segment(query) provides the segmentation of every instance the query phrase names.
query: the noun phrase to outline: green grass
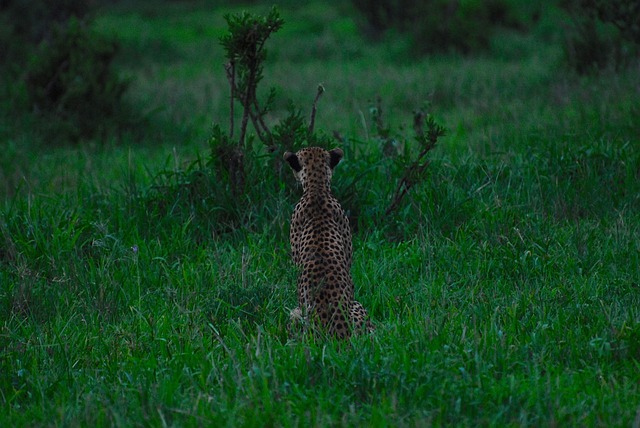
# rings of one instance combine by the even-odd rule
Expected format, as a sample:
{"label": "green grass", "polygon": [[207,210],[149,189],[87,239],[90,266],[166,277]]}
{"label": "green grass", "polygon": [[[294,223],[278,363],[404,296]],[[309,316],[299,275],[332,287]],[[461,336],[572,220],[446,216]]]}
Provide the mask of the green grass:
{"label": "green grass", "polygon": [[340,199],[355,201],[346,208],[366,217],[378,212],[392,186],[384,168],[373,170],[355,188],[365,195],[351,200],[348,185],[362,164],[376,161],[378,143],[367,108],[378,94],[397,137],[405,142],[412,110],[430,99],[434,113],[450,130],[432,154],[427,180],[412,190],[400,213],[380,228],[361,226],[354,237],[354,276],[357,297],[371,313],[377,332],[341,343],[331,340],[289,340],[287,332],[288,310],[295,306],[295,270],[289,257],[288,222],[299,189],[278,187],[261,210],[246,209],[247,228],[222,235],[205,215],[167,199],[149,203],[148,195],[160,170],[179,171],[205,150],[211,122],[227,124],[228,102],[221,47],[215,41],[224,25],[222,14],[236,9],[181,2],[162,7],[131,3],[104,10],[96,23],[101,32],[118,34],[123,42],[120,69],[135,78],[129,97],[156,127],[149,138],[138,145],[112,144],[44,149],[18,134],[3,142],[0,235],[0,426],[431,426],[633,426],[638,421],[640,395],[640,154],[637,68],[580,78],[561,68],[560,35],[502,34],[488,54],[470,58],[444,56],[408,61],[402,41],[388,40],[381,45],[366,45],[346,7],[314,3],[284,8],[285,26],[272,42],[264,83],[279,88],[282,99],[271,120],[281,117],[288,98],[309,107],[319,81],[326,85],[315,127],[329,134],[335,129],[346,136],[344,161],[335,169],[334,184]]}

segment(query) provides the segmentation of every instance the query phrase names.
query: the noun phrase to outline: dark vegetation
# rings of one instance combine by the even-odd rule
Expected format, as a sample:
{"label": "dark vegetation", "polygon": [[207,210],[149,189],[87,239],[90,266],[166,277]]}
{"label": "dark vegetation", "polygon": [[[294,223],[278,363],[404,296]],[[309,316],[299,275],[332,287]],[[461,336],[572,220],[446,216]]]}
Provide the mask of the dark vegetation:
{"label": "dark vegetation", "polygon": [[566,40],[565,48],[568,64],[580,74],[590,73],[610,67],[623,68],[638,57],[640,45],[640,3],[633,0],[616,0],[612,1],[592,0],[575,0],[566,2],[565,6],[574,16],[573,28]]}
{"label": "dark vegetation", "polygon": [[5,114],[12,113],[15,119],[29,114],[33,117],[24,124],[25,128],[35,126],[37,134],[44,135],[48,143],[77,142],[81,140],[106,138],[109,134],[122,132],[124,128],[132,122],[131,113],[122,98],[128,84],[113,67],[113,61],[117,51],[117,43],[91,30],[91,2],[72,0],[62,2],[7,0],[2,3],[2,20],[4,32],[1,36],[0,58],[4,66],[0,68],[2,74]]}
{"label": "dark vegetation", "polygon": [[351,0],[362,16],[365,31],[375,39],[381,38],[386,32],[395,31],[406,35],[410,38],[413,52],[419,54],[456,50],[465,53],[477,52],[488,48],[494,31],[499,27],[520,28],[529,20],[535,20],[542,5],[534,6],[530,12],[532,16],[516,16],[514,9],[508,0],[470,1],[461,2],[454,0],[422,0],[418,1],[402,0]]}

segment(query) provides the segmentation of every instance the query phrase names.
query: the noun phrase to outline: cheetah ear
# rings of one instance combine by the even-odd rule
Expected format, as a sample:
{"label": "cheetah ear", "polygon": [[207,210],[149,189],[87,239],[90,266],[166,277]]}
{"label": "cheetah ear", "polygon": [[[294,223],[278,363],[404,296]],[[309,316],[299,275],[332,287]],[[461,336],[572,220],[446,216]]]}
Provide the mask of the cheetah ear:
{"label": "cheetah ear", "polygon": [[330,160],[329,165],[331,169],[334,169],[335,167],[340,161],[343,157],[344,153],[343,152],[340,148],[336,148],[329,151],[330,156]]}
{"label": "cheetah ear", "polygon": [[300,172],[302,168],[300,164],[299,160],[295,153],[289,152],[285,152],[283,158],[284,156],[284,160],[288,162],[291,168],[296,172]]}

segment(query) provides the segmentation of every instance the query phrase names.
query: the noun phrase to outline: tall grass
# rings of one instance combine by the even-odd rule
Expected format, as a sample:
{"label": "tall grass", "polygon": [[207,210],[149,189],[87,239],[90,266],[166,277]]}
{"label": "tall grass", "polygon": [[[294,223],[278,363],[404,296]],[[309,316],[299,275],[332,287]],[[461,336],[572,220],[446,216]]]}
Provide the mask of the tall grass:
{"label": "tall grass", "polygon": [[[120,66],[137,77],[130,98],[151,111],[161,130],[139,146],[113,145],[39,150],[15,136],[2,155],[3,196],[0,224],[0,425],[233,426],[297,425],[630,426],[638,420],[640,341],[640,172],[637,70],[579,78],[558,69],[558,48],[535,35],[505,35],[495,55],[478,58],[440,57],[394,62],[402,46],[364,46],[350,21],[342,16],[340,6],[315,4],[285,10],[286,25],[273,47],[264,78],[301,105],[310,105],[318,81],[326,87],[315,129],[341,132],[346,156],[334,173],[334,187],[346,210],[358,211],[364,226],[393,188],[384,168],[372,168],[352,186],[354,172],[380,161],[378,141],[367,108],[381,94],[386,118],[401,143],[411,122],[411,110],[431,99],[433,112],[450,130],[432,155],[427,179],[414,189],[396,217],[378,227],[358,227],[354,240],[354,278],[357,298],[370,310],[377,332],[342,343],[324,339],[290,340],[287,333],[288,309],[295,306],[295,270],[289,258],[288,219],[299,190],[275,183],[271,201],[258,210],[243,200],[246,227],[221,234],[192,200],[164,198],[157,178],[160,171],[182,172],[199,156],[205,156],[209,123],[226,121],[228,97],[214,37],[223,22],[219,14],[184,2],[164,8],[125,5],[105,10],[98,22],[104,32],[118,32],[120,22],[138,21],[146,30],[138,34],[122,31],[125,48]],[[304,48],[318,53],[309,59]]]}

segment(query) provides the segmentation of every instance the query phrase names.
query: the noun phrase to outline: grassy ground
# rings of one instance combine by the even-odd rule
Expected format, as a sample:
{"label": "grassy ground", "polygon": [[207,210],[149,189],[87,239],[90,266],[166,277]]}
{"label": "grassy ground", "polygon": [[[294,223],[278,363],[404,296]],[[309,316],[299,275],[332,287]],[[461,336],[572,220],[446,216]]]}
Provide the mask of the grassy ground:
{"label": "grassy ground", "polygon": [[[433,154],[427,181],[414,190],[397,225],[361,230],[354,238],[354,274],[358,299],[370,310],[377,332],[342,344],[329,340],[291,341],[287,335],[288,308],[295,306],[295,273],[288,253],[287,224],[294,199],[278,193],[270,218],[256,221],[259,226],[221,238],[192,217],[180,218],[148,209],[141,197],[159,171],[179,169],[204,149],[211,123],[227,123],[228,105],[222,53],[216,38],[224,28],[222,14],[235,9],[175,1],[162,7],[124,4],[104,11],[96,21],[101,32],[117,34],[123,45],[120,67],[135,79],[128,97],[158,125],[145,143],[38,150],[18,135],[3,145],[0,236],[0,425],[233,426],[363,425],[382,426],[637,426],[640,416],[640,150],[638,69],[580,78],[563,69],[559,35],[542,24],[527,35],[503,34],[486,55],[470,58],[443,56],[411,61],[401,41],[366,46],[344,7],[318,3],[282,9],[286,25],[273,39],[264,78],[283,95],[274,119],[286,109],[286,98],[309,107],[319,81],[328,89],[320,104],[317,129],[347,135],[345,161],[335,170],[336,187],[377,145],[368,112],[371,101],[381,95],[387,121],[396,129],[411,122],[411,110],[427,101],[450,132]],[[373,174],[369,180],[383,189],[390,178]]]}

